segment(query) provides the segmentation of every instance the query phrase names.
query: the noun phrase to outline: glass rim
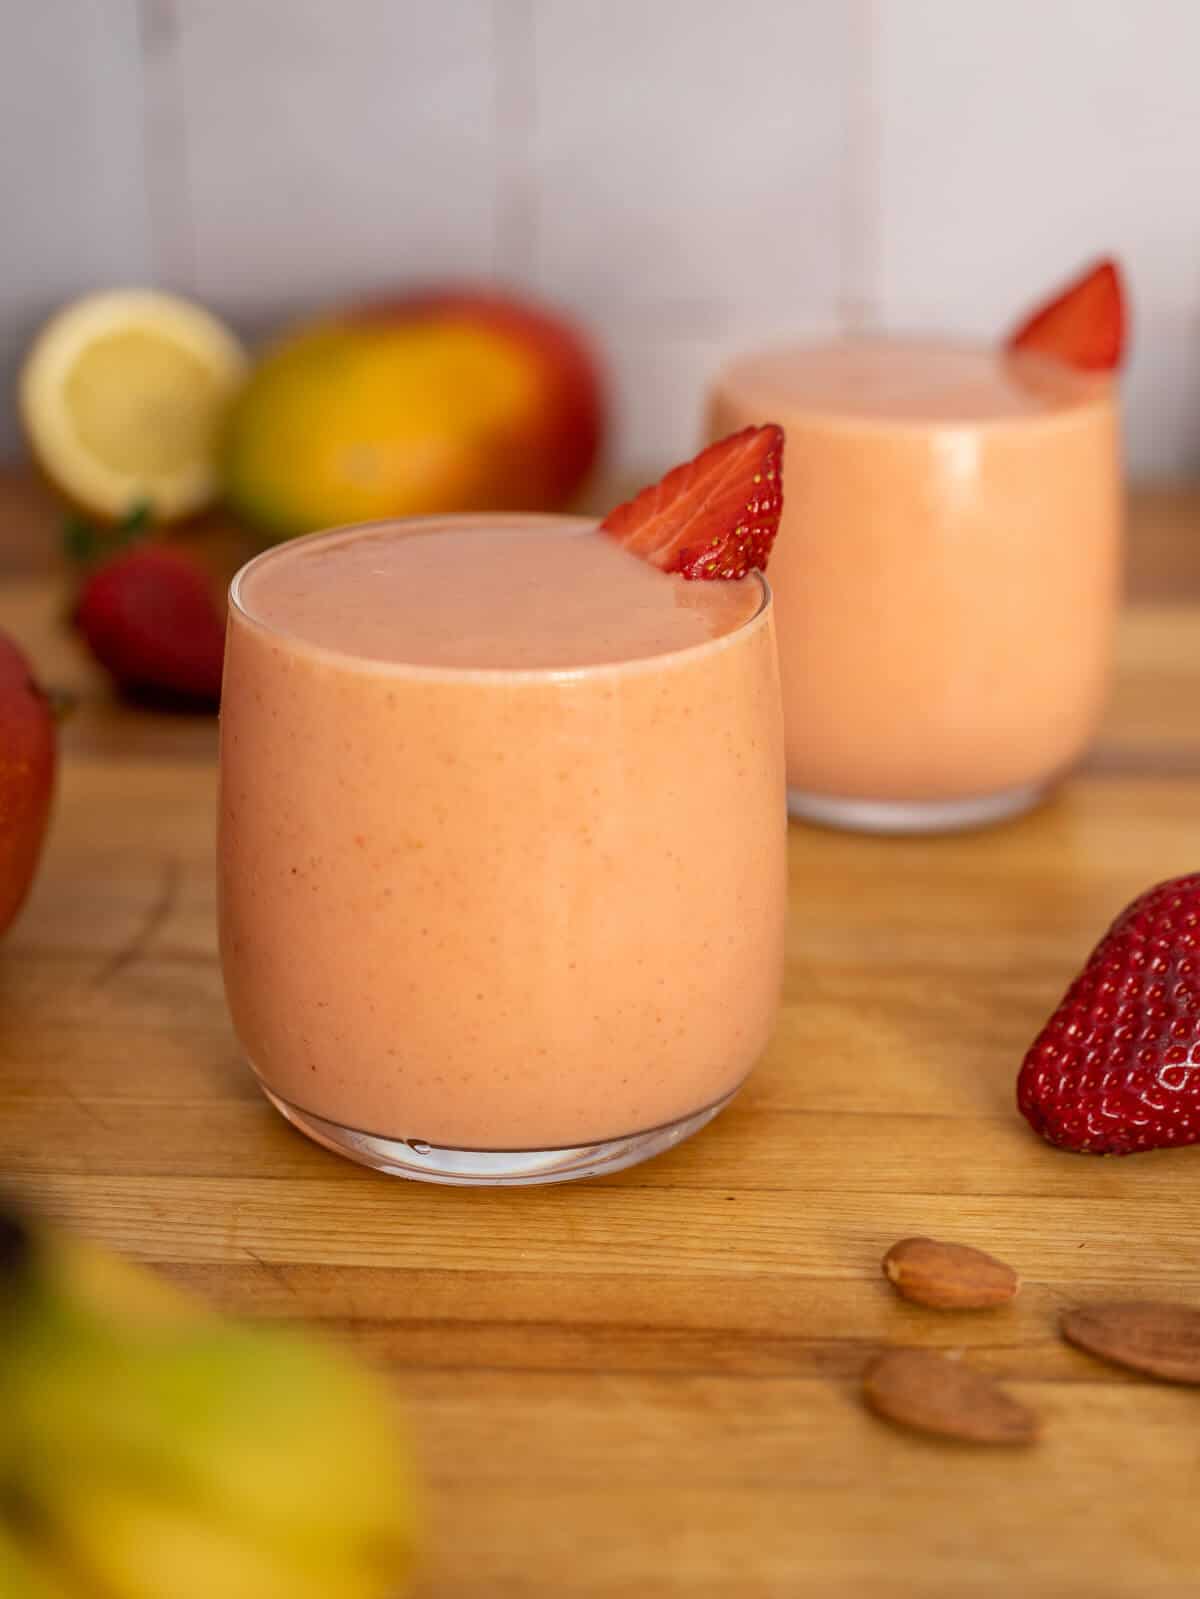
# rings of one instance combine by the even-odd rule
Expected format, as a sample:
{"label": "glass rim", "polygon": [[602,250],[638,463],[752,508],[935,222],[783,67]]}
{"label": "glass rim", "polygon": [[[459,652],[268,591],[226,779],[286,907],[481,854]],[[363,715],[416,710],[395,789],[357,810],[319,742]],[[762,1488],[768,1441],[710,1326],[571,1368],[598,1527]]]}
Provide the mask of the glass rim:
{"label": "glass rim", "polygon": [[[749,344],[726,355],[709,386],[714,388],[732,380],[741,383],[740,394],[750,393],[754,409],[764,416],[783,410],[791,415],[790,429],[815,434],[840,434],[850,431],[890,433],[918,437],[932,432],[992,435],[1053,432],[1111,416],[1121,420],[1121,372],[1089,372],[1067,367],[1038,351],[1013,351],[977,336],[904,329],[868,329],[841,334],[800,335],[771,344]],[[764,358],[780,354],[809,355],[855,346],[874,346],[889,350],[916,349],[951,354],[990,355],[1017,373],[1042,374],[1063,386],[1063,403],[1023,412],[955,416],[933,408],[911,415],[890,413],[884,409],[856,411],[837,404],[822,405],[811,398],[797,402],[743,372]]]}
{"label": "glass rim", "polygon": [[559,528],[565,533],[595,531],[601,518],[568,513],[506,511],[434,513],[410,517],[390,517],[340,525],[285,540],[253,555],[235,573],[228,586],[228,609],[247,627],[340,669],[372,674],[446,682],[475,680],[497,684],[517,681],[557,683],[673,668],[708,654],[719,653],[755,629],[765,625],[773,610],[773,592],[764,570],[752,569],[746,576],[758,580],[759,603],[750,615],[728,632],[675,649],[629,659],[564,666],[509,667],[446,665],[385,660],[312,642],[299,633],[261,620],[246,606],[240,588],[254,569],[303,545],[324,541],[334,542],[385,529],[400,528],[414,533],[448,527],[521,530]]}

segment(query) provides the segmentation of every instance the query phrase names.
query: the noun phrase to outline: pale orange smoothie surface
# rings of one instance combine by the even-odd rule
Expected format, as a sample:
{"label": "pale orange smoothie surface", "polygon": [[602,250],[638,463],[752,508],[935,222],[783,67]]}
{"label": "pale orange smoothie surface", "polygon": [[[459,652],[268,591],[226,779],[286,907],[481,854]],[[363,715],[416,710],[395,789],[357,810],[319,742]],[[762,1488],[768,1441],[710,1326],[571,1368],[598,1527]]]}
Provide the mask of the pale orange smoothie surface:
{"label": "pale orange smoothie surface", "polygon": [[710,437],[771,418],[784,426],[787,494],[771,573],[778,617],[790,789],[808,794],[886,801],[963,800],[1051,780],[1074,763],[1094,733],[1105,700],[1119,582],[1120,526],[1118,435],[1114,385],[1039,357],[935,340],[866,339],[767,351],[735,360],[722,371],[710,398]]}
{"label": "pale orange smoothie surface", "polygon": [[531,1150],[599,1141],[676,1120],[721,1099],[741,1082],[770,1036],[781,978],[785,905],[785,829],[781,715],[771,611],[761,582],[693,583],[664,575],[574,519],[491,518],[487,523],[374,527],[297,543],[260,557],[234,586],[222,711],[220,890],[222,952],[232,1019],[251,1063],[278,1096],[320,1117],[381,1136],[459,1148]]}
{"label": "pale orange smoothie surface", "polygon": [[691,582],[663,574],[607,536],[588,529],[571,533],[515,524],[481,529],[406,533],[394,526],[303,542],[249,572],[240,587],[240,603],[253,618],[304,643],[381,663],[488,669],[567,668],[634,661],[682,649],[729,633],[750,619],[763,600],[758,582]]}

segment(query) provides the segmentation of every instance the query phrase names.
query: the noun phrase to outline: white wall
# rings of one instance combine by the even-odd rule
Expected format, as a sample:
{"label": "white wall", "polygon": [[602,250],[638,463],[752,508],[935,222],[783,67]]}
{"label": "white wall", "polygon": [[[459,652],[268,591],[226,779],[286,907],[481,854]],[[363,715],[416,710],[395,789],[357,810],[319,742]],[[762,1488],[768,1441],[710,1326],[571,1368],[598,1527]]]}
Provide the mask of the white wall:
{"label": "white wall", "polygon": [[726,349],[779,334],[871,325],[996,333],[1036,293],[1100,249],[1119,252],[1135,290],[1135,354],[1128,382],[1130,457],[1143,476],[1200,471],[1200,5],[1194,0],[0,0],[0,451],[16,447],[10,381],[32,328],[61,299],[98,284],[152,280],[202,297],[253,333],[295,309],[419,277],[497,275],[555,298],[588,319],[609,352],[621,407],[617,451],[626,462],[656,462],[692,447],[703,381]]}

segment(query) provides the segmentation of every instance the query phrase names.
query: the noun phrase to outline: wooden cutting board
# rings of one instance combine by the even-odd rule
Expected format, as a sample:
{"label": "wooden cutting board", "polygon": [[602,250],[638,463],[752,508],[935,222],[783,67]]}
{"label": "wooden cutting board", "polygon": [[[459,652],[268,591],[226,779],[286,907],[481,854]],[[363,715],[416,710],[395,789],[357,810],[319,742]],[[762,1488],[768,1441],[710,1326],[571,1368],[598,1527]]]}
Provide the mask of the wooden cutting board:
{"label": "wooden cutting board", "polygon": [[[1149,882],[1200,865],[1200,494],[1142,495],[1133,508],[1131,593],[1113,712],[1090,762],[1053,803],[1020,823],[973,836],[903,842],[792,828],[787,998],[775,1043],[738,1102],[702,1136],[652,1164],[591,1184],[509,1192],[464,1192],[388,1181],[335,1159],[288,1130],[242,1071],[224,1010],[214,942],[213,829],[215,731],[211,723],[119,709],[61,627],[45,505],[16,480],[0,487],[0,624],[26,643],[48,679],[83,695],[67,730],[54,833],[34,897],[0,951],[0,1172],[48,1212],[163,1269],[234,1311],[317,1322],[395,1372],[430,1486],[431,1523],[421,1599],[569,1599],[573,1596],[904,1599],[1151,1599],[1200,1593],[1200,1393],[1126,1377],[1063,1345],[1055,1321],[1064,1305],[1125,1293],[1200,1300],[1200,1148],[1110,1163],[1056,1154],[1030,1135],[1012,1108],[1014,1075],[1023,1050],[1108,918]],[[1045,1440],[1030,1452],[994,1453],[902,1435],[863,1412],[858,1378],[872,1352],[891,1343],[952,1349],[1004,1380],[1044,1417]],[[1025,1277],[1016,1305],[995,1313],[938,1315],[898,1303],[878,1271],[885,1247],[913,1232],[953,1237],[1000,1253]]]}

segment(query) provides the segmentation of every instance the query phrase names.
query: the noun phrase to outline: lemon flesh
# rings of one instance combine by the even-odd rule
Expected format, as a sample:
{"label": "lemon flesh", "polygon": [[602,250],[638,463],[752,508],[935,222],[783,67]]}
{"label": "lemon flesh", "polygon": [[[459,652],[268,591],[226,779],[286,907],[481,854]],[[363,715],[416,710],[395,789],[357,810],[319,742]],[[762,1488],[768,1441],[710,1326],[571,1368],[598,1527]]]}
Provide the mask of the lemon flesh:
{"label": "lemon flesh", "polygon": [[183,299],[153,291],[119,291],[87,297],[55,316],[37,339],[22,370],[20,393],[22,417],[32,448],[48,478],[69,498],[97,515],[118,518],[144,503],[156,520],[174,519],[200,509],[214,497],[218,489],[217,452],[228,411],[246,373],[246,356],[233,334],[207,311]]}

